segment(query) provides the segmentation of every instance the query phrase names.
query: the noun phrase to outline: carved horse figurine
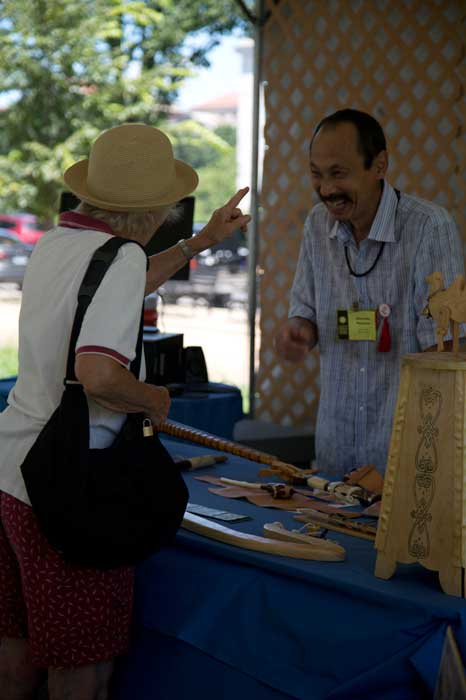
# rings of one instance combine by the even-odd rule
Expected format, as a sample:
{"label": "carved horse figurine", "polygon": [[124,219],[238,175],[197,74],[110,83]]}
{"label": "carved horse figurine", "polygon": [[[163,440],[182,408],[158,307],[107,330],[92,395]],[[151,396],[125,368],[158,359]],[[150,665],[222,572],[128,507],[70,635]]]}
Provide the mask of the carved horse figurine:
{"label": "carved horse figurine", "polygon": [[463,275],[458,275],[450,286],[446,290],[444,287],[443,276],[441,272],[434,272],[425,279],[429,285],[428,303],[422,313],[426,316],[431,317],[436,321],[437,325],[436,329],[437,347],[437,351],[441,352],[444,348],[443,340],[448,331],[450,323],[452,327],[453,347],[453,352],[458,352],[459,348],[459,323],[466,322],[466,281]]}

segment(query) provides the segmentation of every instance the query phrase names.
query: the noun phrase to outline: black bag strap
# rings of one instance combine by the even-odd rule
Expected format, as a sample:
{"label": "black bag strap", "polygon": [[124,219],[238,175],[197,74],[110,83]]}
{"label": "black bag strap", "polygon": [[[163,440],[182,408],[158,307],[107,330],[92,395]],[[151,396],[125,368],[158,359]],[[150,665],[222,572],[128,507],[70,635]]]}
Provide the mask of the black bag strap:
{"label": "black bag strap", "polygon": [[[142,245],[136,241],[114,236],[94,252],[78,292],[78,303],[71,333],[67,362],[65,385],[69,382],[76,382],[76,376],[74,370],[76,345],[85,313],[106,273],[117,254],[121,246],[130,243],[138,245],[144,252],[147,258],[147,254]],[[141,361],[143,324],[143,310],[142,308],[138,337],[136,347],[136,355],[130,366],[130,370],[138,379]],[[147,259],[147,269],[150,263]]]}

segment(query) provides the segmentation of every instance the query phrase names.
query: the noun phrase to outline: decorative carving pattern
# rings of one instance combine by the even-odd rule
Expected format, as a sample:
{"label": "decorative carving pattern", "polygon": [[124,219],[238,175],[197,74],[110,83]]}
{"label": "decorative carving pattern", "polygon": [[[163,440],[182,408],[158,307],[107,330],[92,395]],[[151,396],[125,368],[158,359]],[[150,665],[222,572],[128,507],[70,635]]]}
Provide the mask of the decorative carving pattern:
{"label": "decorative carving pattern", "polygon": [[261,266],[265,272],[260,279],[260,365],[257,380],[257,417],[286,425],[309,425],[314,423],[319,392],[319,361],[317,353],[312,353],[304,365],[297,367],[279,361],[273,350],[273,337],[287,316],[288,294],[293,278],[305,215],[312,204],[308,167],[308,145],[313,128],[324,115],[341,108],[352,106],[373,113],[381,122],[388,138],[390,155],[389,180],[401,189],[437,202],[452,211],[462,232],[466,231],[466,189],[463,185],[466,174],[466,105],[464,98],[466,79],[465,22],[466,6],[463,0],[330,0],[265,0],[269,18],[264,29],[264,70],[266,111],[264,174],[261,197]]}
{"label": "decorative carving pattern", "polygon": [[465,392],[465,383],[466,377],[464,372],[456,372],[454,393],[455,397],[454,424],[453,438],[454,442],[453,483],[453,533],[452,564],[456,567],[466,568],[466,500],[464,496],[466,492],[466,470],[464,466],[464,452],[466,443],[465,420],[466,415]]}
{"label": "decorative carving pattern", "polygon": [[442,403],[442,397],[441,392],[428,385],[422,388],[420,399],[420,414],[422,423],[417,429],[421,436],[416,452],[415,459],[416,474],[414,484],[415,509],[411,513],[414,523],[408,538],[408,550],[410,555],[418,559],[427,558],[430,553],[429,525],[432,519],[430,509],[435,493],[435,483],[434,474],[438,466],[438,456],[437,445],[439,431],[436,424],[440,414]]}
{"label": "decorative carving pattern", "polygon": [[376,544],[376,549],[383,550],[385,547],[388,530],[389,519],[393,502],[393,496],[396,482],[397,470],[401,447],[404,423],[405,424],[409,390],[411,375],[411,368],[402,362],[397,402],[392,429],[391,439],[386,472],[384,480],[383,496],[377,531]]}

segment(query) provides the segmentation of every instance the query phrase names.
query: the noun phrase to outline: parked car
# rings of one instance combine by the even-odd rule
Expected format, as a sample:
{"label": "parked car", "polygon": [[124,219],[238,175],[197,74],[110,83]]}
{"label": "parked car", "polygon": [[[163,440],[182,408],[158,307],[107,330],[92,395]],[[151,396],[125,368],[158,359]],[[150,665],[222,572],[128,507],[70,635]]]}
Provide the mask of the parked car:
{"label": "parked car", "polygon": [[166,303],[177,303],[184,299],[216,307],[246,308],[248,300],[248,275],[247,268],[248,250],[239,234],[231,239],[224,241],[202,252],[190,262],[189,280],[168,280],[160,290],[160,294]]}
{"label": "parked car", "polygon": [[38,221],[35,215],[23,213],[16,214],[0,214],[0,227],[8,230],[16,234],[19,239],[24,243],[34,245],[46,231],[47,227],[42,226]]}
{"label": "parked car", "polygon": [[16,235],[9,230],[0,228],[0,283],[14,283],[21,289],[26,268],[33,249],[32,245],[23,243]]}
{"label": "parked car", "polygon": [[[236,271],[246,270],[247,264],[248,249],[245,236],[238,228],[233,235],[210,248],[200,253],[195,259],[199,264],[209,266],[228,265],[230,272],[234,273]],[[196,235],[206,225],[203,223],[196,223],[193,227],[193,234]]]}

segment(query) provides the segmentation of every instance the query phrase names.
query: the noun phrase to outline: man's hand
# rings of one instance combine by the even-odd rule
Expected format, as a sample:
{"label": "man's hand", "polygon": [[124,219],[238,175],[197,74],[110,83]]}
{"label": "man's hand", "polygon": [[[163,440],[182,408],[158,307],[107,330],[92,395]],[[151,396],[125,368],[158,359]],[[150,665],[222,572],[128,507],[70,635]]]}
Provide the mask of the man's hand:
{"label": "man's hand", "polygon": [[302,362],[305,358],[308,352],[313,348],[317,341],[317,332],[315,324],[306,319],[295,317],[288,320],[280,329],[275,337],[274,342],[275,349],[277,353],[281,358],[291,362]]}
{"label": "man's hand", "polygon": [[252,218],[248,215],[244,215],[238,205],[250,189],[246,187],[241,189],[222,207],[214,211],[209,221],[196,237],[196,243],[202,244],[202,249],[209,248],[231,235],[239,228],[244,232],[247,230],[247,225]]}

